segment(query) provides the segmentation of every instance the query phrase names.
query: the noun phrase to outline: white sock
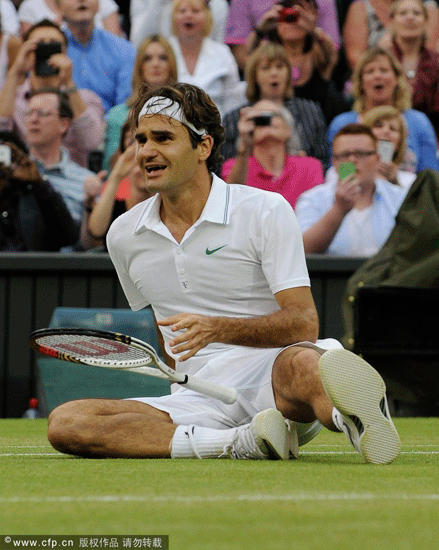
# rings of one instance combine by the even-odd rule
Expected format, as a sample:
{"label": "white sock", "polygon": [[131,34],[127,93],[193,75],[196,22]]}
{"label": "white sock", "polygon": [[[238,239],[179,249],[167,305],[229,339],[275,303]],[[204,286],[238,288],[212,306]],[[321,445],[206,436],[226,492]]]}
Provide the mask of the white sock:
{"label": "white sock", "polygon": [[213,429],[193,425],[185,426],[181,425],[177,427],[171,442],[171,458],[218,458],[223,452],[225,447],[231,442],[236,431],[236,428],[228,429]]}

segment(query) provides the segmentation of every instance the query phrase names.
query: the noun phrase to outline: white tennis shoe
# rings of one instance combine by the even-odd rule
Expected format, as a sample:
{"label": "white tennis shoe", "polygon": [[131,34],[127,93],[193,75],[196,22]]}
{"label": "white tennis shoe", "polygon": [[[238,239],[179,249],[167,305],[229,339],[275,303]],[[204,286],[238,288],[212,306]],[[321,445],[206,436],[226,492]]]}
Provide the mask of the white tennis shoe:
{"label": "white tennis shoe", "polygon": [[352,352],[342,349],[334,349],[324,352],[319,361],[319,367],[325,391],[336,410],[333,411],[333,421],[338,428],[345,433],[348,439],[366,462],[377,464],[384,464],[392,462],[399,454],[401,447],[400,438],[390,416],[385,392],[386,388],[383,380],[377,371],[364,360]]}
{"label": "white tennis shoe", "polygon": [[296,458],[298,455],[298,438],[295,423],[286,420],[278,410],[274,409],[267,409],[257,414],[253,419],[251,423],[238,427],[230,444],[225,447],[223,455],[235,459],[271,460]]}

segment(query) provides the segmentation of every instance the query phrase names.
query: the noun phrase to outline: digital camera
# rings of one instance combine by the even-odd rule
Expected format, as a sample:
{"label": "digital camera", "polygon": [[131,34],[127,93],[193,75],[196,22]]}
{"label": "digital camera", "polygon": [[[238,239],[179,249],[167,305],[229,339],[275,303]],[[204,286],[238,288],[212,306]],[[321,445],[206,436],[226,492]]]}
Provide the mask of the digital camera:
{"label": "digital camera", "polygon": [[271,121],[273,116],[273,113],[269,111],[265,112],[263,112],[253,117],[253,121],[256,126],[267,126],[271,125]]}
{"label": "digital camera", "polygon": [[298,2],[294,0],[281,0],[276,2],[284,7],[283,8],[280,13],[278,22],[287,22],[292,23],[296,23],[299,17],[299,12],[295,6]]}

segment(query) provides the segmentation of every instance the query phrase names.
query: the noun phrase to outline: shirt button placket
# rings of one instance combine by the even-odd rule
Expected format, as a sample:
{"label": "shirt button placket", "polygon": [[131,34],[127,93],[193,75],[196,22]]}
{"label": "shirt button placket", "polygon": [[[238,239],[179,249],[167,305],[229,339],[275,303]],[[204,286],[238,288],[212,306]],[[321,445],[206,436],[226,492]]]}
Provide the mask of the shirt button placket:
{"label": "shirt button placket", "polygon": [[176,248],[175,257],[175,263],[176,271],[180,286],[182,292],[186,292],[190,290],[186,272],[184,254],[181,246],[180,245]]}

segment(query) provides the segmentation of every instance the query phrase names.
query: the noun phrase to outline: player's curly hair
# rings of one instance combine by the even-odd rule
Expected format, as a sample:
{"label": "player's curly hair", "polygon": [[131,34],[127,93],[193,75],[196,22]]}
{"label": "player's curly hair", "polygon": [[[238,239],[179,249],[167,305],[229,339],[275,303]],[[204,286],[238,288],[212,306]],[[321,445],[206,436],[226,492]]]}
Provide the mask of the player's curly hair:
{"label": "player's curly hair", "polygon": [[[143,106],[150,98],[159,96],[168,98],[179,104],[188,122],[192,123],[197,129],[204,129],[213,138],[213,144],[211,153],[206,162],[207,168],[211,171],[216,171],[222,162],[223,158],[220,152],[221,145],[224,140],[225,132],[221,122],[221,116],[216,106],[209,96],[200,87],[185,83],[178,83],[171,85],[167,85],[151,90],[146,84],[140,88],[138,97],[130,110],[129,123],[132,129],[136,130],[138,123],[138,116]],[[198,135],[189,128],[187,128],[193,149],[202,141],[202,137]]]}

